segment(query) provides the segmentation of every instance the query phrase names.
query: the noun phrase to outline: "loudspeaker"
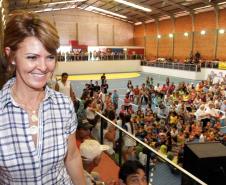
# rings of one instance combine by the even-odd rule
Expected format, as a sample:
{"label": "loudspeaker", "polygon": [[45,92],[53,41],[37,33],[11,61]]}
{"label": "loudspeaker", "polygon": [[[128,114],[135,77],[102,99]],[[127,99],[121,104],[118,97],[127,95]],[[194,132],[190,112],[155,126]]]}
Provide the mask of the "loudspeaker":
{"label": "loudspeaker", "polygon": [[[226,183],[226,147],[222,144],[218,142],[212,142],[210,143],[194,143],[186,144],[184,148],[184,153],[183,168],[203,181],[209,185],[225,185]],[[182,185],[192,185],[196,184],[196,183],[185,175],[182,175]]]}

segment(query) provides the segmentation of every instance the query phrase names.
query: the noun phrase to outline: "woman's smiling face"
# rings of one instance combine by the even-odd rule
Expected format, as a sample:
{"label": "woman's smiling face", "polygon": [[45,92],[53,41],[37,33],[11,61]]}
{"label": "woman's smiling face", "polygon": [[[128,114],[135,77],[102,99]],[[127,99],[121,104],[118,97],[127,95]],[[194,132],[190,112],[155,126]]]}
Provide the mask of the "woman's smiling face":
{"label": "woman's smiling face", "polygon": [[[15,51],[14,56],[12,63],[15,63],[16,67],[16,76],[17,81],[16,81],[21,88],[29,88],[39,90],[43,88],[46,84],[48,80],[51,76],[55,68],[56,62],[55,57],[54,55],[49,53],[44,47],[42,43],[35,37],[28,37],[24,39],[24,41],[20,43],[18,49]],[[9,52],[11,52],[10,50],[9,48]]]}

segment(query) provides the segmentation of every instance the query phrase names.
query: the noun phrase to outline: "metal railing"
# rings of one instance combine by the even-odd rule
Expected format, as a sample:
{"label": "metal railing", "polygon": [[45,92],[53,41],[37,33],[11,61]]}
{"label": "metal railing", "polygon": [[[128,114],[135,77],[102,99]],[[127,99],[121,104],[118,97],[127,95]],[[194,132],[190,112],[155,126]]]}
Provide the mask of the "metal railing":
{"label": "metal railing", "polygon": [[150,66],[155,67],[166,68],[180,70],[193,71],[200,72],[201,70],[201,66],[198,64],[186,64],[182,63],[168,62],[153,62],[145,61],[141,61],[141,66]]}
{"label": "metal railing", "polygon": [[[104,120],[106,122],[115,128],[116,132],[118,132],[118,149],[116,150],[115,151],[113,159],[120,165],[123,163],[122,150],[123,152],[122,145],[122,141],[125,136],[129,137],[135,141],[136,141],[136,148],[139,150],[138,148],[142,148],[142,151],[145,151],[143,155],[146,155],[146,161],[144,165],[146,168],[146,174],[151,185],[176,185],[185,184],[188,182],[195,185],[199,184],[203,185],[207,185],[207,184],[178,165],[171,159],[164,155],[160,153],[149,145],[133,135],[121,127],[110,120],[100,113],[96,111],[96,114],[100,116],[103,121]],[[101,124],[99,132],[99,139],[102,144],[104,143],[104,129],[103,122],[102,120],[101,122]],[[152,164],[157,163],[154,165]],[[165,175],[165,180],[164,178]]]}
{"label": "metal railing", "polygon": [[136,54],[132,55],[120,54],[122,53],[112,55],[110,54],[106,55],[92,56],[86,53],[87,54],[81,54],[75,55],[77,54],[64,53],[66,54],[58,54],[57,57],[57,61],[61,62],[65,62],[82,61],[95,61],[112,60],[143,60],[144,56],[141,54]]}
{"label": "metal railing", "polygon": [[200,64],[202,68],[213,68],[218,69],[219,65],[219,62],[217,61],[206,61]]}

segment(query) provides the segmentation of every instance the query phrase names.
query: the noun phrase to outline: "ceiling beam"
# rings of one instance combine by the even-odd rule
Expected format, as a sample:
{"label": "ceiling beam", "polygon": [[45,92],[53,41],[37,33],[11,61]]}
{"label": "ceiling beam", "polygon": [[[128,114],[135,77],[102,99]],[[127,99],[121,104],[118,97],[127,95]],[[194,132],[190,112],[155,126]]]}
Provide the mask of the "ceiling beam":
{"label": "ceiling beam", "polygon": [[[86,5],[81,8],[85,9],[89,7],[89,6],[93,6],[94,4],[95,7],[104,9],[109,11],[110,10],[102,7],[106,5],[107,5],[111,2],[104,1],[102,0],[102,2],[106,2],[102,5],[100,6],[95,6],[96,3],[100,1],[99,0],[95,1],[89,4],[88,2],[82,4],[82,5]],[[128,21],[138,22],[141,20],[139,20],[135,17],[136,18],[133,17],[132,19],[128,17]],[[111,12],[118,13],[118,11],[117,11],[113,11]],[[113,14],[112,16],[114,17]],[[137,12],[136,13],[137,15]]]}
{"label": "ceiling beam", "polygon": [[182,10],[192,13],[193,11],[193,10],[184,6],[180,4],[178,4],[170,0],[165,0],[165,2],[170,4]]}
{"label": "ceiling beam", "polygon": [[78,5],[78,7],[83,6],[81,5],[85,5],[85,6],[81,8],[85,9],[89,7],[89,6],[93,6],[94,5],[98,2],[100,1],[98,0],[97,0],[93,2],[89,4],[88,5],[87,1],[83,2],[83,3]]}
{"label": "ceiling beam", "polygon": [[218,4],[208,0],[202,0],[200,1],[207,5],[213,5],[211,6],[216,7],[217,5]]}
{"label": "ceiling beam", "polygon": [[141,2],[137,3],[137,1],[133,0],[128,0],[133,3],[144,7],[147,8],[151,9],[152,11],[156,11],[163,14],[164,15],[171,16],[169,17],[174,16],[172,14],[168,12],[158,8],[147,5]]}
{"label": "ceiling beam", "polygon": [[[102,8],[104,9],[109,10],[113,8],[118,6],[120,4],[118,3],[113,0],[114,1],[110,0],[102,0],[101,1],[106,3],[102,5],[98,8]],[[154,19],[157,17],[152,16],[147,13],[145,13],[138,11],[134,10],[131,8],[130,7],[128,11],[133,12],[131,13],[137,14],[141,16],[146,17],[148,19]],[[108,8],[104,8],[104,6],[109,5],[107,4],[116,5],[112,7],[107,9]],[[121,9],[120,11],[117,11],[114,13],[118,12],[116,13],[120,13]],[[126,6],[125,4],[124,6]]]}

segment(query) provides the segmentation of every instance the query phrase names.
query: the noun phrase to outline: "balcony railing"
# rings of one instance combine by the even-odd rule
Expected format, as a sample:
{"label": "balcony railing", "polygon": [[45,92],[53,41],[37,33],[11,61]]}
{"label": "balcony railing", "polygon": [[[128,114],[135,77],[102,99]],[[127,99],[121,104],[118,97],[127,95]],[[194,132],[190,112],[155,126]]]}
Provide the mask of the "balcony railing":
{"label": "balcony railing", "polygon": [[145,61],[141,61],[141,65],[144,66],[150,66],[155,67],[166,68],[179,70],[194,71],[198,72],[201,71],[201,66],[198,64],[185,64],[181,63],[167,62],[153,62]]}
{"label": "balcony railing", "polygon": [[[179,185],[188,183],[196,185],[199,184],[203,185],[207,185],[207,184],[181,167],[175,163],[173,159],[160,153],[156,150],[146,143],[125,130],[120,126],[116,124],[98,112],[96,112],[101,118],[101,123],[99,133],[99,139],[101,143],[104,143],[104,125],[103,127],[104,122],[114,127],[116,131],[116,135],[118,136],[117,144],[117,149],[115,150],[114,157],[112,157],[120,166],[123,162],[122,152],[123,150],[123,137],[129,137],[136,142],[136,151],[142,151],[143,158],[142,162],[143,162],[146,169],[146,174],[151,185],[164,185],[166,184]],[[138,156],[137,152],[135,156]]]}
{"label": "balcony railing", "polygon": [[146,171],[146,175],[149,182],[147,183],[150,185],[167,185],[165,184],[174,185],[181,185],[189,183],[189,184],[196,185],[200,184],[203,185],[207,185],[207,184],[195,176],[184,169],[176,163],[175,163],[174,159],[168,156],[165,156],[137,137],[128,132],[120,126],[115,123],[103,115],[99,112],[95,113],[100,116],[100,120],[98,128],[98,133],[96,138],[100,143],[104,144],[104,127],[106,130],[106,123],[111,126],[116,130],[117,144],[117,148],[114,148],[114,155],[109,155],[120,167],[124,160],[122,155],[123,151],[123,138],[128,137],[135,141],[136,145],[136,151],[135,155],[138,159],[138,151],[142,152],[143,156],[142,155],[143,160],[137,159],[142,162],[145,167]]}
{"label": "balcony railing", "polygon": [[143,57],[145,57],[141,54],[128,55],[119,53],[120,54],[102,55],[96,56],[85,54],[80,54],[78,55],[74,54],[67,53],[63,54],[58,54],[57,56],[57,60],[61,62],[65,62],[80,61],[95,61],[112,60],[143,60]]}

